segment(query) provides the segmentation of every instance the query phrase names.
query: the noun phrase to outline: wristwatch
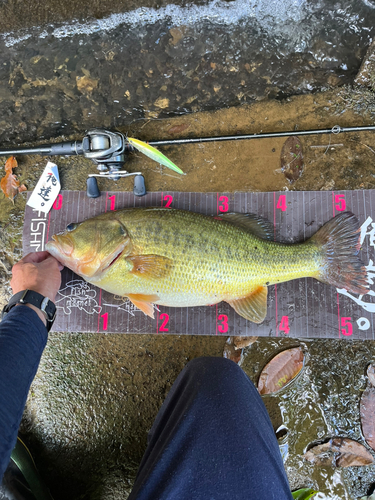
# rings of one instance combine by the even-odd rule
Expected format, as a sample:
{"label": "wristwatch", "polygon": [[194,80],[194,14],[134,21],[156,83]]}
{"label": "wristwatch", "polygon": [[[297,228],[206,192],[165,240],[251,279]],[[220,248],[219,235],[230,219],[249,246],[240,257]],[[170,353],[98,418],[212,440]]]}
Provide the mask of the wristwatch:
{"label": "wristwatch", "polygon": [[5,305],[3,309],[1,318],[3,319],[8,312],[15,306],[18,304],[29,304],[33,305],[38,308],[43,312],[46,317],[46,325],[47,331],[50,331],[56,316],[56,307],[54,303],[47,297],[45,297],[39,293],[32,290],[23,290],[13,295],[9,301],[7,305]]}

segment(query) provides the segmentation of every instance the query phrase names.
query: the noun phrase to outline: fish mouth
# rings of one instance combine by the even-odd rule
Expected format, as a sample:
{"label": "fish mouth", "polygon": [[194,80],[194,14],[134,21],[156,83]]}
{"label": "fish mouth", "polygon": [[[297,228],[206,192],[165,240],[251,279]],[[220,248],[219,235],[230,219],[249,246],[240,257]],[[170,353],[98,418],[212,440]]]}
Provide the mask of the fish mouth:
{"label": "fish mouth", "polygon": [[68,237],[61,235],[53,235],[51,240],[47,242],[46,246],[46,250],[50,252],[54,257],[59,258],[70,257],[73,251],[73,246],[72,242]]}
{"label": "fish mouth", "polygon": [[105,272],[115,264],[120,257],[121,257],[125,247],[124,243],[123,245],[122,243],[116,251],[107,259],[103,262],[103,265],[99,268],[97,273],[94,274],[100,273],[104,273]]}

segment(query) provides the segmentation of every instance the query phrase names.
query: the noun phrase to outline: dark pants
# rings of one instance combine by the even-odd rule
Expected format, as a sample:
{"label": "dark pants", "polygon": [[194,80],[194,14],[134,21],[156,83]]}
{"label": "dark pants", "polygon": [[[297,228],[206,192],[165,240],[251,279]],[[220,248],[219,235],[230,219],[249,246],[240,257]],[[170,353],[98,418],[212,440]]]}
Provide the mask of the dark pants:
{"label": "dark pants", "polygon": [[265,407],[254,385],[240,367],[228,359],[207,357],[191,360],[179,375],[158,414],[148,437],[148,444],[129,500],[277,500],[292,499],[275,434]]}

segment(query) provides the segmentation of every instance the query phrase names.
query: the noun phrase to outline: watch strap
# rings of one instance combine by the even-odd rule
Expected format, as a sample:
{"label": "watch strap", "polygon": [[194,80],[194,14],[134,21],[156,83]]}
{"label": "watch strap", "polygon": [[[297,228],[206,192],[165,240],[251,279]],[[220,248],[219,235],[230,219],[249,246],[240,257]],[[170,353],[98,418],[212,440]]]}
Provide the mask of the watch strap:
{"label": "watch strap", "polygon": [[3,309],[2,314],[2,318],[15,306],[18,304],[30,304],[36,307],[41,310],[44,314],[47,322],[46,326],[48,331],[50,330],[55,319],[56,315],[56,307],[54,303],[48,298],[39,293],[32,290],[23,290],[13,295],[6,306]]}

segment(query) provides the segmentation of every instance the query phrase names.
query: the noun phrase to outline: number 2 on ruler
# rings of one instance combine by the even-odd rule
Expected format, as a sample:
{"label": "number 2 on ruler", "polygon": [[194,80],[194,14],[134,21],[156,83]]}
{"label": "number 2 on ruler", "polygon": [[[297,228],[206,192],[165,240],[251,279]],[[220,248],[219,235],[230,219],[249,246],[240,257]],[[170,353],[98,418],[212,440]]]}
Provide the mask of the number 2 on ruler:
{"label": "number 2 on ruler", "polygon": [[165,195],[163,199],[163,200],[167,202],[164,207],[167,208],[171,206],[169,205],[171,205],[173,201],[173,197],[170,195]]}
{"label": "number 2 on ruler", "polygon": [[169,320],[169,316],[167,313],[163,313],[160,315],[160,319],[163,320],[163,321],[160,327],[159,328],[159,332],[167,332],[170,330],[166,326]]}

